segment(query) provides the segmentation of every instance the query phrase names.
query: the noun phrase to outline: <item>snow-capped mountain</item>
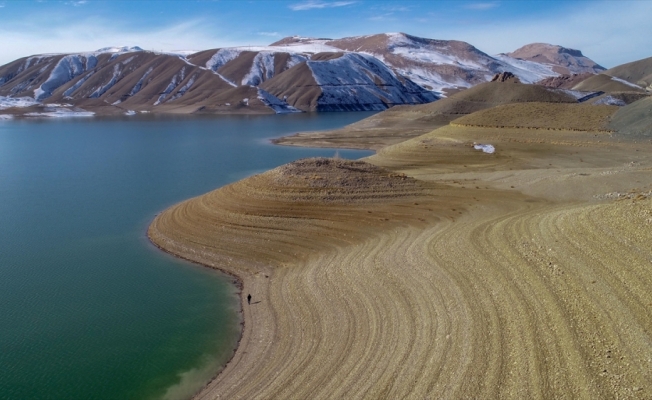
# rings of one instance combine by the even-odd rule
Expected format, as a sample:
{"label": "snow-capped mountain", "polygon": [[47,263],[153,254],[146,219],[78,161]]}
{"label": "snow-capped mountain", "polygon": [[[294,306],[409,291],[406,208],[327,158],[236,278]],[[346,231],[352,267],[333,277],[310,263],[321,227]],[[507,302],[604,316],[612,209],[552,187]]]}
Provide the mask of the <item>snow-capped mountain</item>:
{"label": "snow-capped mountain", "polygon": [[434,101],[448,90],[466,88],[488,81],[497,73],[510,72],[527,84],[568,71],[594,72],[602,68],[577,51],[549,45],[526,46],[512,53],[493,57],[462,41],[425,39],[401,33],[394,33],[336,39],[289,37],[267,46],[254,46],[214,49],[197,52],[154,52],[135,47],[109,47],[93,51],[74,54],[49,54],[26,57],[0,67],[0,98],[26,98],[18,103],[7,100],[6,104],[31,104],[29,99],[36,103],[55,104],[63,103],[104,113],[131,113],[135,111],[228,113],[283,112],[318,110],[381,110],[397,104],[419,104]]}
{"label": "snow-capped mountain", "polygon": [[551,49],[565,49],[564,58],[540,57],[519,58],[526,46],[511,54],[501,54],[493,57],[465,42],[452,40],[440,40],[421,38],[403,33],[385,33],[373,35],[352,37],[333,40],[293,37],[285,38],[270,46],[292,47],[319,46],[353,52],[369,54],[379,59],[400,74],[405,76],[414,82],[430,90],[443,93],[450,89],[467,88],[489,80],[497,73],[510,72],[517,76],[522,83],[533,83],[548,77],[556,76],[569,72],[562,68],[572,64],[574,73],[588,72],[597,73],[601,67],[575,50],[549,45]]}
{"label": "snow-capped mountain", "polygon": [[560,46],[543,43],[532,43],[524,46],[514,51],[500,57],[507,57],[521,61],[528,62],[533,62],[550,67],[556,73],[562,75],[589,73],[598,74],[606,69],[592,60],[584,56],[581,51]]}
{"label": "snow-capped mountain", "polygon": [[318,53],[310,59],[300,63],[262,84],[262,88],[298,108],[319,111],[340,111],[383,110],[395,104],[421,104],[431,102],[438,98],[434,93],[426,90],[395,72],[376,58],[364,53]]}

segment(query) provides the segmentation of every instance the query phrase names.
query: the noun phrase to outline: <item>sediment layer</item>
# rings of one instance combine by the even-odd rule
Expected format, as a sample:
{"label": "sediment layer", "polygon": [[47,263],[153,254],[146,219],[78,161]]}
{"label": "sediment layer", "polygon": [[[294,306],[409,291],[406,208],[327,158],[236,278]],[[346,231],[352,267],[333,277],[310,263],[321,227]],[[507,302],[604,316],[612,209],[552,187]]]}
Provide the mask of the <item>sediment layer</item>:
{"label": "sediment layer", "polygon": [[[230,364],[196,398],[317,398],[648,398],[652,396],[652,290],[652,167],[650,138],[588,130],[591,124],[574,131],[532,127],[509,129],[449,126],[386,148],[363,162],[321,159],[303,160],[244,180],[174,206],[154,219],[148,234],[155,243],[174,254],[235,273],[244,280],[243,299],[251,293],[252,305],[243,304],[246,324],[241,344]],[[492,155],[475,149],[473,144],[490,144],[496,148]]]}

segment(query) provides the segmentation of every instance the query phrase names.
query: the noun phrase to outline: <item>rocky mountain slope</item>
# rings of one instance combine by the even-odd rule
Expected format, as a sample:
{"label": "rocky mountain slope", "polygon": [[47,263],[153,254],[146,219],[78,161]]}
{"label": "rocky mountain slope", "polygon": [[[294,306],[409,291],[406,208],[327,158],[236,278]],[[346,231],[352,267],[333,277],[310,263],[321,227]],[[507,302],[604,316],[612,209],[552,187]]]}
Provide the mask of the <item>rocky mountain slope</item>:
{"label": "rocky mountain slope", "polygon": [[[501,54],[493,57],[465,42],[452,40],[440,40],[421,38],[403,33],[384,33],[375,35],[352,37],[333,40],[296,37],[285,38],[271,45],[286,48],[311,46],[320,46],[325,49],[364,53],[373,55],[395,70],[423,87],[439,92],[444,93],[451,89],[467,88],[490,80],[497,72],[512,72],[522,83],[533,83],[545,78],[568,73],[600,72],[605,69],[587,58],[578,50],[567,49],[560,46],[538,44],[523,47],[510,54]],[[537,56],[536,49],[541,50],[542,56]],[[556,58],[552,53],[559,54]]]}
{"label": "rocky mountain slope", "polygon": [[[267,46],[212,49],[187,55],[146,51],[137,47],[107,48],[85,53],[40,55],[23,58],[0,67],[0,114],[45,113],[77,112],[79,108],[105,114],[148,112],[181,113],[274,113],[308,111],[382,110],[395,105],[428,103],[438,99],[444,93],[470,87],[490,80],[495,73],[511,72],[524,84],[559,75],[560,68],[573,65],[573,71],[588,67],[587,73],[601,67],[582,56],[580,51],[564,49],[563,58],[527,56],[531,59],[518,59],[505,54],[492,57],[465,42],[426,39],[400,33],[343,38],[338,40],[290,37]],[[526,56],[520,48],[515,54]],[[51,111],[42,110],[46,105]]]}
{"label": "rocky mountain slope", "polygon": [[592,60],[584,56],[581,51],[560,46],[543,43],[532,43],[524,46],[506,55],[519,60],[534,62],[550,66],[553,71],[561,75],[570,74],[580,74],[588,72],[595,74],[602,72],[606,69],[599,65]]}

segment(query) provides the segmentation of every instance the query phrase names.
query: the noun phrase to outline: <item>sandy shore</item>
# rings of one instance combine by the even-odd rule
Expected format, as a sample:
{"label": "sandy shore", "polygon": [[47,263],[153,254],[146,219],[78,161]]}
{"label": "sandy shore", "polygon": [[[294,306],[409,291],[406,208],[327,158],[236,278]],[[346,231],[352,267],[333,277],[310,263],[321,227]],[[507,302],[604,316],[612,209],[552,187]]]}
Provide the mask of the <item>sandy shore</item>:
{"label": "sandy shore", "polygon": [[[296,163],[244,180],[174,206],[156,217],[147,233],[154,243],[175,254],[237,275],[242,279],[245,327],[239,349],[225,370],[196,397],[201,399],[464,398],[652,398],[652,229],[652,144],[649,139],[574,128],[573,132],[537,126],[506,128],[472,126],[448,126],[383,149],[363,163],[315,160]],[[497,152],[489,154],[473,149],[473,143],[493,144]],[[246,305],[246,294],[252,294],[252,305]]]}

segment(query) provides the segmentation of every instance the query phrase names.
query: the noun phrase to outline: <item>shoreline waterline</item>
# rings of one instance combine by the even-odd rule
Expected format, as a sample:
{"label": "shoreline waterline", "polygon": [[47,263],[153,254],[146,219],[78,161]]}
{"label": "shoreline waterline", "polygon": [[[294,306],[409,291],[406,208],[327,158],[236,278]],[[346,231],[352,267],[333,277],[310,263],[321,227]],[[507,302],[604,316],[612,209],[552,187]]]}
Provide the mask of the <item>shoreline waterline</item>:
{"label": "shoreline waterline", "polygon": [[[242,335],[238,311],[242,306],[231,276],[171,256],[152,245],[144,232],[156,213],[186,198],[193,197],[238,179],[301,157],[332,154],[331,150],[304,151],[262,146],[257,139],[274,134],[342,125],[370,114],[364,113],[352,115],[299,115],[286,118],[276,116],[177,118],[106,118],[89,120],[11,121],[0,123],[0,166],[1,176],[0,235],[0,311],[5,317],[0,323],[3,346],[0,363],[5,372],[0,377],[0,391],[14,398],[85,397],[158,398],[180,382],[196,382],[200,389],[212,375],[197,381],[209,371],[218,371],[233,354],[234,342]],[[371,152],[349,153],[350,157],[361,157]]]}
{"label": "shoreline waterline", "polygon": [[[588,132],[451,127],[387,148],[363,162],[316,159],[293,162],[182,202],[162,212],[153,222],[149,237],[174,254],[181,254],[212,268],[223,258],[233,261],[225,266],[242,278],[243,335],[235,354],[226,366],[194,399],[211,399],[217,396],[282,398],[305,397],[428,397],[443,385],[452,385],[452,397],[521,397],[537,392],[553,397],[572,393],[597,372],[595,366],[607,350],[638,358],[635,364],[620,362],[617,367],[627,369],[631,382],[613,386],[607,373],[585,390],[599,397],[650,389],[646,371],[636,369],[650,349],[638,332],[650,324],[636,304],[652,301],[636,274],[651,278],[641,263],[651,252],[639,246],[651,237],[641,224],[649,215],[650,193],[647,188],[637,190],[625,205],[600,196],[603,190],[627,190],[644,179],[651,188],[648,159],[631,151],[640,147]],[[554,377],[570,363],[577,366],[554,386],[542,386],[538,376]],[[576,251],[574,240],[602,255],[609,263],[597,268],[590,253]],[[633,329],[591,331],[592,320],[606,327],[615,318]],[[261,298],[261,308],[244,306],[245,291]],[[612,311],[603,302],[613,291],[624,295]],[[270,260],[267,269],[257,265],[239,270],[239,262]],[[633,242],[607,240],[612,227]],[[478,152],[473,143],[492,143],[495,153]],[[606,345],[621,336],[629,339],[615,350]],[[617,272],[629,275],[626,283],[613,279]],[[623,292],[625,285],[636,285],[637,292]],[[475,379],[467,385],[458,378],[467,375]],[[623,256],[636,257],[636,264],[627,263]],[[540,363],[548,354],[555,358],[549,363]],[[524,367],[534,364],[534,376]],[[530,327],[521,335],[523,323]]]}
{"label": "shoreline waterline", "polygon": [[[245,328],[246,322],[244,311],[244,300],[242,296],[244,285],[244,280],[234,272],[225,269],[204,264],[194,261],[191,259],[169,251],[152,240],[147,231],[145,235],[149,243],[157,249],[177,259],[205,268],[215,271],[228,276],[233,279],[231,283],[237,290],[237,296],[240,300],[239,305],[239,309],[237,313],[240,317],[240,334],[226,363],[221,364],[219,369],[210,380],[194,393],[191,398],[195,398],[195,396],[201,392],[213,381],[217,378],[233,359],[242,339]],[[177,385],[172,385],[168,390]]]}

